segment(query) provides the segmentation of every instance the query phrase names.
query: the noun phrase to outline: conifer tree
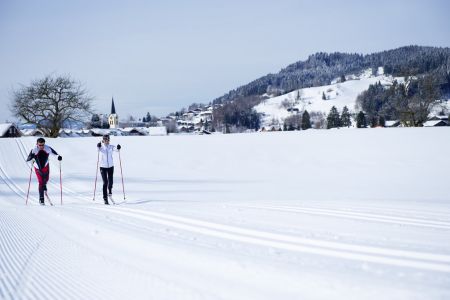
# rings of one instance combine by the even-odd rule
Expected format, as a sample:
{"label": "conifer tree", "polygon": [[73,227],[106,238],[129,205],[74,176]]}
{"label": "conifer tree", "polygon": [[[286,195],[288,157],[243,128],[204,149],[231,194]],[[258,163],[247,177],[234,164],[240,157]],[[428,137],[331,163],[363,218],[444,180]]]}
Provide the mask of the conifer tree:
{"label": "conifer tree", "polygon": [[367,127],[367,123],[366,118],[364,112],[360,111],[357,116],[357,128],[365,128]]}
{"label": "conifer tree", "polygon": [[301,126],[302,130],[310,129],[312,127],[311,125],[310,116],[306,109],[302,116],[302,122]]}
{"label": "conifer tree", "polygon": [[340,127],[340,117],[336,107],[334,106],[333,106],[330,111],[327,118],[327,129],[335,128]]}
{"label": "conifer tree", "polygon": [[374,128],[379,126],[379,117],[377,116],[372,116],[370,119],[370,125],[373,129]]}
{"label": "conifer tree", "polygon": [[349,111],[347,107],[348,106],[344,106],[344,107],[341,114],[340,121],[342,127],[350,127],[351,125],[351,116]]}
{"label": "conifer tree", "polygon": [[385,127],[386,125],[386,121],[384,116],[380,116],[379,121],[379,126]]}
{"label": "conifer tree", "polygon": [[326,100],[326,97],[324,91],[322,94],[322,100]]}

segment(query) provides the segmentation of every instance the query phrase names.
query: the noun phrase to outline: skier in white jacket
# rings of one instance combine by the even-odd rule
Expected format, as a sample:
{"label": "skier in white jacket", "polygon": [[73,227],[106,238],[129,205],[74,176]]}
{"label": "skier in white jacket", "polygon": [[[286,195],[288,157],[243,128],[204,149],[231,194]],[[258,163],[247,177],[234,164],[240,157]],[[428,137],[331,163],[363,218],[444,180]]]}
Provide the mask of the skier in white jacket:
{"label": "skier in white jacket", "polygon": [[103,181],[103,198],[106,205],[109,205],[108,198],[112,199],[113,175],[114,171],[113,152],[114,151],[118,152],[121,148],[120,144],[116,146],[110,144],[110,135],[104,135],[101,143],[97,143],[97,148],[101,155],[100,162],[100,170]]}

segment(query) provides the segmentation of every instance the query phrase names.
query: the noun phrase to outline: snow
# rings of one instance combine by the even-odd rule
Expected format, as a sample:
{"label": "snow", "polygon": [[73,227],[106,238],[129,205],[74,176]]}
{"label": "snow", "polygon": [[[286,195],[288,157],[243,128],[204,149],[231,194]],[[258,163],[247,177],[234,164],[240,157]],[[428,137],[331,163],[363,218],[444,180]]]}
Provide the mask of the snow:
{"label": "snow", "polygon": [[[28,206],[25,204],[31,167],[24,161],[37,138],[0,139],[0,299],[450,299],[450,194],[448,182],[450,135],[450,127],[394,128],[317,130],[220,135],[112,136],[111,143],[123,145],[120,154],[115,154],[114,200],[120,205],[106,206],[101,203],[101,177],[97,181],[95,201],[93,195],[95,181],[98,137],[45,139],[62,157],[63,206],[60,205],[59,162],[52,157],[49,193],[55,207],[37,205],[37,182],[33,173]],[[123,169],[124,191],[122,187],[120,161]]]}

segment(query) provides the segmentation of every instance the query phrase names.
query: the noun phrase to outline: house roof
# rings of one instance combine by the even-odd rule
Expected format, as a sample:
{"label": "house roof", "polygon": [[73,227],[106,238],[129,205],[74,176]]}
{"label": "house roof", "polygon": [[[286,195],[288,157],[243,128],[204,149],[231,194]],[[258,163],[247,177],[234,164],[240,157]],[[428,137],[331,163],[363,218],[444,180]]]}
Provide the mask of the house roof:
{"label": "house roof", "polygon": [[4,124],[0,124],[0,136],[2,136],[6,134],[6,133],[10,128],[12,126],[16,127],[17,131],[18,130],[16,126],[12,123],[2,123]]}
{"label": "house roof", "polygon": [[435,126],[439,124],[440,125],[446,125],[447,123],[446,121],[442,120],[431,120],[426,122],[422,125],[425,127],[431,127]]}
{"label": "house roof", "polygon": [[393,120],[389,121],[385,121],[385,126],[387,127],[391,127],[399,124],[401,122],[398,120]]}

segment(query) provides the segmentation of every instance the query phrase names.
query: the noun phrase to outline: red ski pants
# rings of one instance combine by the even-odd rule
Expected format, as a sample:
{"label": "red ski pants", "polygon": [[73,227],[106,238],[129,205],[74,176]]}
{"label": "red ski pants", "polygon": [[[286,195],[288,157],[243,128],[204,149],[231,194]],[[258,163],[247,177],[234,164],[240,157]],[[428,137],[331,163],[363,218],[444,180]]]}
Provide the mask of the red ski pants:
{"label": "red ski pants", "polygon": [[35,172],[38,180],[39,186],[39,197],[40,199],[44,199],[44,191],[48,190],[47,189],[46,185],[49,179],[49,165],[47,165],[47,166],[41,169],[35,168]]}

